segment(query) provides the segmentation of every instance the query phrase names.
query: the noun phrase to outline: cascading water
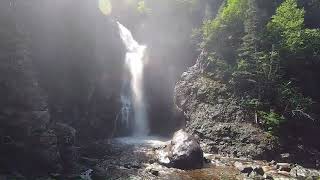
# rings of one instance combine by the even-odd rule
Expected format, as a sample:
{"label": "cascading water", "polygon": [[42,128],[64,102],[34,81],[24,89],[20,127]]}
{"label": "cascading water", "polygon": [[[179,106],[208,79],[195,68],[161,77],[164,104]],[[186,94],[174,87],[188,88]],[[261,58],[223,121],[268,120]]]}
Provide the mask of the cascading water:
{"label": "cascading water", "polygon": [[[121,97],[122,108],[121,111],[121,119],[122,123],[126,125],[126,128],[132,128],[133,136],[146,136],[149,132],[147,115],[143,89],[143,75],[144,65],[143,58],[145,54],[146,46],[140,45],[138,43],[133,37],[131,32],[128,29],[118,22],[119,29],[121,38],[127,50],[125,60],[125,65],[129,72],[130,76],[129,80],[124,80],[122,88]],[[130,115],[133,110],[133,120]],[[134,122],[130,122],[131,118]]]}

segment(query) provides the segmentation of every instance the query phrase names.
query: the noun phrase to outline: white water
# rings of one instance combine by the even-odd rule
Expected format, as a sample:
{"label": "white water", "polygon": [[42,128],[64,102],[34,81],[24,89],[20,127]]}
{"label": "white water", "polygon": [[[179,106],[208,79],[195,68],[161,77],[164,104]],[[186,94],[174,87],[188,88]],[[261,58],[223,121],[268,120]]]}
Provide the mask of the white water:
{"label": "white water", "polygon": [[[133,37],[131,32],[128,29],[118,22],[118,24],[121,38],[127,50],[126,54],[125,65],[128,70],[130,74],[130,81],[124,81],[121,96],[122,108],[121,110],[122,122],[126,125],[126,129],[132,126],[133,136],[147,136],[149,132],[148,121],[145,101],[143,89],[143,76],[144,64],[143,60],[146,48],[146,46],[140,45],[138,43]],[[133,119],[130,116],[132,109],[134,115]],[[130,122],[131,118],[134,122]],[[130,86],[127,86],[129,82]],[[130,88],[130,90],[127,89]]]}
{"label": "white water", "polygon": [[136,145],[147,145],[155,147],[167,144],[169,140],[169,139],[161,137],[153,136],[145,136],[143,137],[127,137],[115,138],[115,141],[123,144]]}

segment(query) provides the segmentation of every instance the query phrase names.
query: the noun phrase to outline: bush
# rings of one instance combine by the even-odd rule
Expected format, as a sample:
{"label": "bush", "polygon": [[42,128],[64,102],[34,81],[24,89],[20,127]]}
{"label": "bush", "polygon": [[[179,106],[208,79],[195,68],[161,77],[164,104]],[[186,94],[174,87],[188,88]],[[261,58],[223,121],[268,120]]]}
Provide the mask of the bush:
{"label": "bush", "polygon": [[301,93],[300,93],[298,89],[294,87],[293,83],[291,81],[284,83],[282,83],[278,89],[278,98],[280,102],[278,103],[283,106],[282,109],[284,109],[284,113],[290,113],[294,110],[308,111],[310,108],[312,104],[312,100],[310,98],[306,97]]}
{"label": "bush", "polygon": [[263,125],[266,129],[268,131],[272,134],[278,133],[278,131],[280,127],[281,124],[285,122],[285,118],[281,115],[277,113],[272,110],[270,112],[260,111],[258,113],[259,119],[263,121],[262,122]]}

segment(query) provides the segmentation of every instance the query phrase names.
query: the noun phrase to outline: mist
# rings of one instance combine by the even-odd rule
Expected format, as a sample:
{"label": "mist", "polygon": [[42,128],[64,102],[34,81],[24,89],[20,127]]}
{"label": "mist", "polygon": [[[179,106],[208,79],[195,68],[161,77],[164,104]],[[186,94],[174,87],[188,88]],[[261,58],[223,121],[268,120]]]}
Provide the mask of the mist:
{"label": "mist", "polygon": [[312,0],[93,0],[0,0],[0,179],[55,179],[59,180],[150,179],[277,179],[307,179],[320,177],[320,142],[316,140],[320,131],[320,78],[320,28],[320,2]]}

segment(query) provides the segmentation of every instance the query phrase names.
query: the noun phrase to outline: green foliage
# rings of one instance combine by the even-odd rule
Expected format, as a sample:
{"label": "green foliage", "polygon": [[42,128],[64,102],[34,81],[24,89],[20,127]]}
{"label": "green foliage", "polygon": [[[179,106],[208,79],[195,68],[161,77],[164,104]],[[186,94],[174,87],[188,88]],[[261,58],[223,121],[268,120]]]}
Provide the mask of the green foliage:
{"label": "green foliage", "polygon": [[271,21],[268,25],[268,29],[270,33],[274,40],[274,42],[279,41],[280,46],[279,47],[288,51],[291,53],[300,54],[305,54],[312,53],[312,55],[319,55],[320,49],[320,33],[319,29],[308,29],[304,28],[304,22],[305,10],[298,7],[297,0],[287,0],[279,6],[277,10],[275,15],[273,16]]}
{"label": "green foliage", "polygon": [[261,101],[258,99],[247,97],[245,99],[241,101],[241,105],[247,109],[257,110],[258,109],[262,106]]}
{"label": "green foliage", "polygon": [[109,15],[112,11],[112,6],[110,0],[99,0],[99,8],[101,12],[105,15]]}
{"label": "green foliage", "polygon": [[[315,64],[315,60],[319,60],[320,50],[320,29],[308,29],[305,25],[305,14],[309,13],[299,6],[298,0],[284,0],[278,7],[274,7],[276,1],[250,0],[226,0],[213,20],[205,20],[202,27],[194,33],[198,38],[201,33],[202,41],[200,47],[208,52],[209,56],[205,59],[204,66],[204,70],[215,77],[217,73],[227,72],[232,75],[229,84],[241,101],[241,106],[252,112],[257,112],[263,123],[262,125],[270,132],[277,132],[282,123],[285,121],[285,117],[290,117],[293,111],[297,110],[305,112],[309,112],[312,103],[312,99],[302,93],[302,89],[297,87],[300,84],[288,83],[292,79],[296,79],[297,73],[289,74],[298,69],[305,70],[301,65]],[[307,5],[313,7],[317,4],[313,2]],[[269,12],[269,17],[263,16]],[[270,8],[261,10],[266,7]]]}
{"label": "green foliage", "polygon": [[231,67],[224,61],[218,57],[217,57],[216,53],[211,53],[205,58],[204,63],[205,69],[208,73],[208,71],[214,71],[212,70],[217,71],[224,72],[229,71]]}
{"label": "green foliage", "polygon": [[303,37],[305,44],[305,45],[304,49],[306,54],[310,54],[314,56],[319,56],[320,54],[320,29],[305,29],[304,34],[303,32]]}
{"label": "green foliage", "polygon": [[[247,0],[228,0],[225,5],[221,8],[216,18],[212,20],[209,20],[205,21],[201,29],[202,33],[203,40],[203,44],[200,46],[204,47],[208,45],[213,43],[217,43],[217,41],[219,37],[221,32],[229,30],[233,30],[229,32],[234,32],[240,29],[241,30],[243,20],[245,17],[245,11],[247,7]],[[230,36],[225,36],[230,39]],[[228,34],[231,35],[233,34]]]}
{"label": "green foliage", "polygon": [[271,22],[268,24],[268,28],[272,35],[272,36],[276,37],[275,41],[276,40],[280,41],[281,45],[290,50],[295,52],[300,51],[303,47],[304,45],[302,37],[303,38],[304,18],[305,12],[303,9],[299,9],[297,4],[297,0],[287,0],[281,4],[277,9],[276,13],[272,18]]}
{"label": "green foliage", "polygon": [[151,9],[147,7],[147,6],[144,0],[140,0],[137,4],[137,11],[142,14],[150,14],[151,13]]}
{"label": "green foliage", "polygon": [[259,19],[257,11],[258,7],[257,6],[256,0],[248,0],[248,8],[246,12],[246,18],[244,22],[246,35],[242,38],[242,42],[241,46],[238,50],[238,70],[243,71],[251,72],[255,71],[257,65],[258,53],[258,43],[259,39],[258,34]]}
{"label": "green foliage", "polygon": [[265,82],[275,81],[279,80],[280,64],[280,60],[279,53],[275,50],[274,49],[270,52],[262,52],[257,60],[258,62],[257,70],[259,74],[261,79]]}
{"label": "green foliage", "polygon": [[273,16],[271,21],[268,26],[270,28],[276,31],[283,32],[284,34],[287,33],[299,31],[304,27],[304,16],[305,12],[303,9],[299,9],[297,4],[297,0],[287,0],[279,6],[276,11],[276,15]]}
{"label": "green foliage", "polygon": [[310,98],[306,97],[295,88],[292,84],[292,82],[288,82],[286,83],[282,83],[278,89],[279,93],[279,97],[278,98],[280,102],[278,103],[281,104],[283,106],[284,112],[291,112],[289,111],[295,110],[308,111],[310,108],[312,104],[312,100]]}
{"label": "green foliage", "polygon": [[259,110],[258,115],[260,119],[261,121],[262,119],[263,124],[267,131],[268,131],[272,134],[276,133],[279,129],[281,125],[281,124],[285,122],[285,118],[281,115],[277,113],[272,110],[270,112],[260,111]]}

